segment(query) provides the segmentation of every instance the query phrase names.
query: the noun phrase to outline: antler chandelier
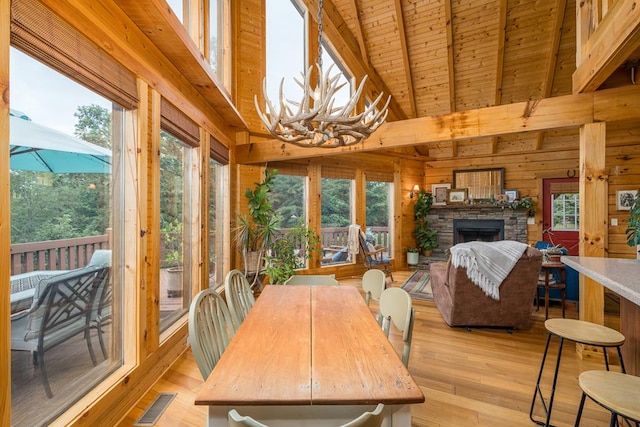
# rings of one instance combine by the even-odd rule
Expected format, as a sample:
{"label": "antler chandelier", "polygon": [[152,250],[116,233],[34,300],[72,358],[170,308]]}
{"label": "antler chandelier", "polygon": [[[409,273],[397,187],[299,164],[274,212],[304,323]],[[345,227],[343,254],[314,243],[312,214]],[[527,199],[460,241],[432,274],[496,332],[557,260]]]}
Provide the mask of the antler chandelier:
{"label": "antler chandelier", "polygon": [[269,99],[266,92],[266,78],[263,87],[263,94],[266,101],[266,109],[264,114],[258,104],[257,94],[254,98],[257,113],[271,135],[282,141],[303,147],[315,147],[332,148],[357,144],[370,136],[386,119],[391,96],[389,96],[383,108],[378,111],[377,107],[383,96],[383,92],[359,114],[354,113],[368,76],[364,76],[356,92],[344,106],[334,107],[334,96],[346,83],[339,84],[340,73],[330,77],[331,65],[325,74],[322,70],[322,19],[323,1],[319,0],[318,13],[318,55],[316,65],[318,76],[318,82],[315,88],[311,88],[311,78],[313,67],[309,67],[305,73],[301,73],[302,81],[294,78],[295,83],[303,90],[302,100],[298,102],[286,99],[283,93],[284,77],[281,81],[279,89],[279,111]]}

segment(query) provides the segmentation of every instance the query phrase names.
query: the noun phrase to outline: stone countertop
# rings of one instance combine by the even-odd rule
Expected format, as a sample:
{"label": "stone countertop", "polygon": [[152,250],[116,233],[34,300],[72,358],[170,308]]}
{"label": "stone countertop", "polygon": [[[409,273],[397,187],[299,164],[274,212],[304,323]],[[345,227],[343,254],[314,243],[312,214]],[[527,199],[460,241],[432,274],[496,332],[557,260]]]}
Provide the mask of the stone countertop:
{"label": "stone countertop", "polygon": [[640,260],[632,259],[611,258],[572,256],[561,256],[561,262],[594,280],[628,300],[640,306]]}

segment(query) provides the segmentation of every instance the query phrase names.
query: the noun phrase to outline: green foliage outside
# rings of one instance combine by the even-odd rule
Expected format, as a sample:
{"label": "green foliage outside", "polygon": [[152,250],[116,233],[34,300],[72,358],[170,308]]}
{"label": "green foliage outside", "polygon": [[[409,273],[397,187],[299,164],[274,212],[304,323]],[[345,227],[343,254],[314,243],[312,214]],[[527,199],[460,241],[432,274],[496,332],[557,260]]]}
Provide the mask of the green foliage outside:
{"label": "green foliage outside", "polygon": [[[109,226],[111,206],[110,174],[61,174],[26,171],[10,171],[11,200],[11,243],[13,244],[91,236],[104,234]],[[74,133],[76,137],[106,148],[111,148],[111,112],[96,105],[80,106],[75,114],[78,119]]]}

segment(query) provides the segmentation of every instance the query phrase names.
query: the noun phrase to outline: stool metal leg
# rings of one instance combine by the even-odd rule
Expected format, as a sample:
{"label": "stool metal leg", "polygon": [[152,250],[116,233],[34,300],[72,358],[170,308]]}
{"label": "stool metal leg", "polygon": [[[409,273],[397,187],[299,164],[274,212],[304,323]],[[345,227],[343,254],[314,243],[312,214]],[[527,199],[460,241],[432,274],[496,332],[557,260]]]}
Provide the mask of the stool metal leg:
{"label": "stool metal leg", "polygon": [[[542,426],[551,426],[550,422],[551,414],[557,381],[564,340],[564,338],[560,337],[557,360],[556,361],[554,375],[551,392],[549,400],[548,407],[544,400],[544,397],[540,388],[540,383],[544,368],[552,334],[549,332],[538,377],[530,410],[530,419],[535,423]],[[536,400],[539,395],[546,418],[545,422],[540,421],[533,418],[533,413]]]}
{"label": "stool metal leg", "polygon": [[586,393],[583,392],[582,395],[575,423],[574,427],[579,427],[580,422],[584,406],[586,398]]}

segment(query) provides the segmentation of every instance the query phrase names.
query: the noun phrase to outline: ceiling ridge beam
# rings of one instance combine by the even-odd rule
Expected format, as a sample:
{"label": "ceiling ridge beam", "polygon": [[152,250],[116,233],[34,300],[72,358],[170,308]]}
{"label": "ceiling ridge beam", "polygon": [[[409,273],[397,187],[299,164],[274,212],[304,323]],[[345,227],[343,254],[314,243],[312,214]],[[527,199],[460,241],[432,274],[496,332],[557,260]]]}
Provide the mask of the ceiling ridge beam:
{"label": "ceiling ridge beam", "polygon": [[329,149],[299,147],[274,140],[248,144],[238,145],[236,149],[236,158],[238,163],[247,164],[278,160],[288,160],[326,155],[328,153],[335,155],[428,144],[516,134],[543,130],[576,128],[584,124],[602,121],[614,121],[640,118],[640,86],[627,86],[620,88],[608,89],[590,93],[559,96],[535,101],[528,101],[470,110],[440,116],[415,118],[399,122],[385,122],[366,141],[356,145]]}

